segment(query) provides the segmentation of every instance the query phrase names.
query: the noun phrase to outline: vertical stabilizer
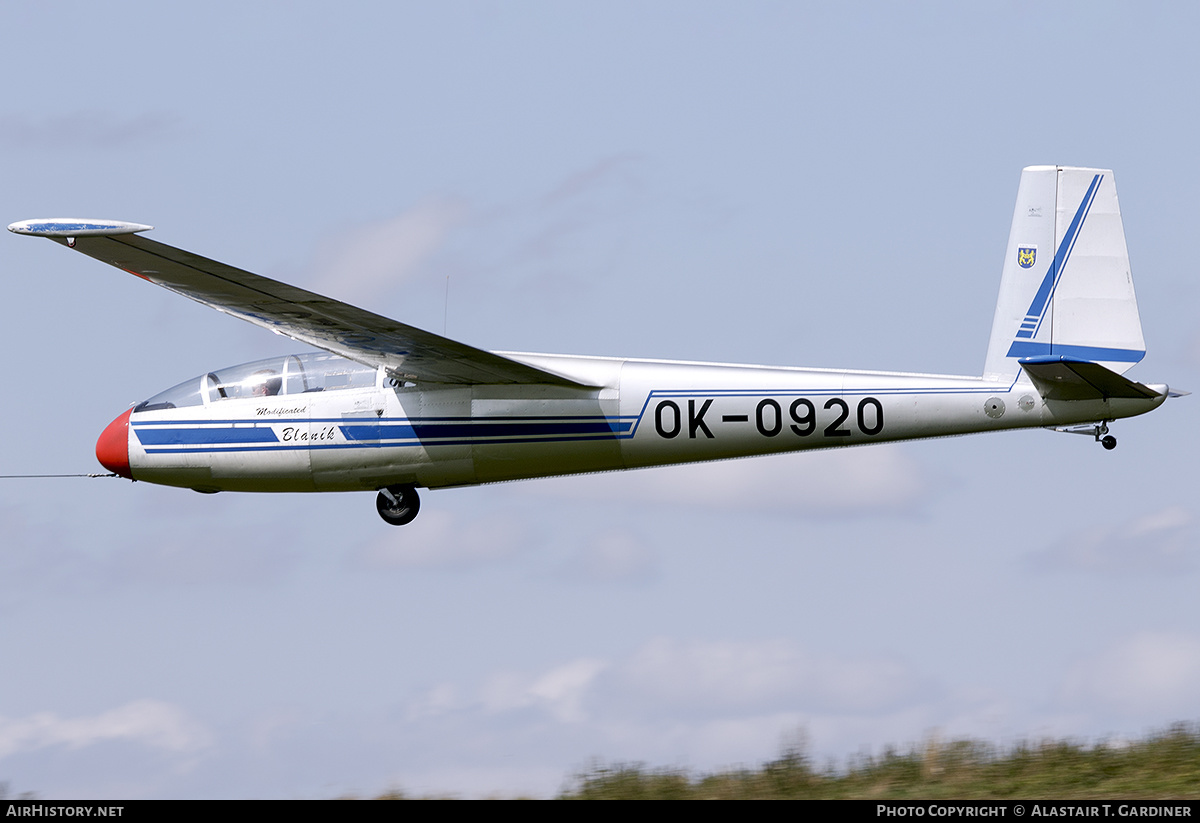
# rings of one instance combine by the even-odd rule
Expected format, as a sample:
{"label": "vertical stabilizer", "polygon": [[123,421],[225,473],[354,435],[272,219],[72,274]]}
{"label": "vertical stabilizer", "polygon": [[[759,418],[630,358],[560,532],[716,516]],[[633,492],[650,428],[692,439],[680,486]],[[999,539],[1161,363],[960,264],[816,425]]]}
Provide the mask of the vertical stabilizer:
{"label": "vertical stabilizer", "polygon": [[1063,356],[1100,363],[1121,374],[1144,357],[1145,349],[1114,180],[1110,170],[1046,166],[1024,168],[1005,257],[1001,284],[984,371],[985,376],[996,378],[1016,376],[1021,358]]}

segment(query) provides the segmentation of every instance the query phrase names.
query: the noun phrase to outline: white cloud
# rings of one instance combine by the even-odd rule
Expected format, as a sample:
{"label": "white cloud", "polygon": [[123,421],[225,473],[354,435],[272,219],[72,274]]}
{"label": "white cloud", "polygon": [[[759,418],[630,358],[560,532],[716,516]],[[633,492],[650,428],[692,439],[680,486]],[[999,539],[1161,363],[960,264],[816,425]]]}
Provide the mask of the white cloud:
{"label": "white cloud", "polygon": [[449,683],[442,683],[427,690],[409,702],[405,708],[404,715],[407,721],[417,721],[422,719],[435,717],[459,710],[463,704],[459,688]]}
{"label": "white cloud", "polygon": [[[166,513],[140,501],[109,513],[124,513],[102,531],[76,528],[77,524],[61,522],[30,523],[9,508],[0,508],[0,523],[8,541],[7,550],[0,555],[0,602],[49,592],[68,593],[72,596],[114,589],[207,586],[226,584],[259,586],[278,582],[295,569],[301,558],[293,542],[299,528],[288,523],[275,529],[276,542],[263,541],[262,511],[251,507],[251,519],[238,518],[238,508],[219,501],[205,510],[184,508]],[[81,503],[79,522],[90,523],[88,507],[103,505],[96,497]],[[167,500],[184,497],[175,489],[164,489],[167,493],[150,496]],[[212,525],[219,520],[210,510],[220,510],[220,527]],[[239,535],[239,540],[222,539],[230,534]]]}
{"label": "white cloud", "polygon": [[601,583],[647,582],[656,576],[656,552],[642,541],[624,531],[596,534],[568,561],[564,568],[567,577]]}
{"label": "white cloud", "polygon": [[490,516],[465,523],[447,510],[435,509],[422,513],[416,520],[400,529],[390,529],[387,535],[373,541],[351,558],[351,565],[371,569],[400,568],[466,568],[494,562],[514,556],[530,543],[529,528],[520,520],[506,516]]}
{"label": "white cloud", "polygon": [[113,585],[145,584],[177,586],[235,584],[260,586],[277,582],[294,570],[300,562],[300,555],[283,539],[276,543],[253,542],[249,550],[250,541],[216,540],[209,534],[201,532],[193,534],[159,534],[158,538],[139,543],[132,541],[113,550],[97,570],[98,579]]}
{"label": "white cloud", "polygon": [[1050,570],[1067,570],[1119,574],[1135,572],[1172,573],[1189,568],[1192,564],[1190,548],[1193,542],[1192,515],[1180,505],[1164,508],[1114,526],[1097,526],[1072,535],[1047,549],[1030,555],[1029,560],[1032,567]]}
{"label": "white cloud", "polygon": [[918,680],[905,666],[893,660],[808,654],[785,641],[682,641],[658,637],[626,657],[607,660],[585,656],[536,672],[499,671],[488,674],[475,689],[443,684],[432,687],[409,703],[406,714],[410,719],[480,710],[489,715],[538,708],[561,722],[577,723],[592,720],[600,730],[611,725],[695,725],[695,714],[700,711],[708,721],[741,722],[748,719],[821,711],[871,714],[889,711],[914,696]]}
{"label": "white cloud", "polygon": [[1061,692],[1063,699],[1075,707],[1093,707],[1100,711],[1116,711],[1141,722],[1156,723],[1195,714],[1195,696],[1200,693],[1200,639],[1186,635],[1144,632],[1122,640],[1092,658],[1077,664],[1065,680]]}
{"label": "white cloud", "polygon": [[635,154],[626,153],[604,157],[587,167],[568,175],[543,196],[540,205],[545,208],[551,208],[560,203],[591,195],[610,187],[618,180],[628,185],[634,165],[641,159]]}
{"label": "white cloud", "polygon": [[710,712],[777,711],[789,709],[873,712],[883,710],[910,696],[917,680],[901,665],[892,660],[822,656],[805,653],[787,641],[678,641],[661,638],[649,641],[637,653],[617,667],[616,675],[630,700],[653,706],[649,711],[667,713],[681,709]]}
{"label": "white cloud", "polygon": [[[483,741],[505,740],[509,766],[523,763],[521,785],[539,785],[542,793],[553,791],[571,765],[591,756],[612,760],[640,760],[656,765],[680,765],[711,769],[730,764],[757,762],[777,756],[786,734],[808,729],[815,752],[851,752],[863,745],[919,736],[929,725],[926,698],[917,687],[919,679],[907,667],[891,659],[808,653],[783,640],[713,642],[658,638],[625,655],[610,657],[581,656],[536,671],[492,671],[471,684],[438,684],[407,702],[400,713],[406,725],[393,734],[409,741],[422,741],[422,766],[405,770],[405,783],[461,787]],[[460,729],[456,741],[446,737],[446,728]],[[548,782],[532,778],[538,773],[555,778]]]}
{"label": "white cloud", "polygon": [[896,513],[912,509],[927,494],[928,484],[916,463],[897,445],[882,445],[877,447],[829,450],[797,454],[778,455],[569,478],[556,478],[524,484],[523,489],[532,494],[579,499],[674,505],[725,510],[753,510],[814,516],[859,516],[870,513]]}
{"label": "white cloud", "polygon": [[332,243],[319,255],[315,276],[310,285],[311,290],[355,304],[366,305],[379,301],[384,294],[413,277],[428,258],[439,249],[448,233],[464,217],[465,207],[460,203],[449,200],[436,200],[421,204],[397,216],[356,229]]}
{"label": "white cloud", "polygon": [[88,149],[118,149],[156,144],[174,137],[180,131],[180,120],[176,115],[159,112],[150,112],[132,116],[120,116],[104,111],[80,111],[67,114],[53,115],[35,119],[11,114],[0,116],[0,146],[23,151],[35,150]]}
{"label": "white cloud", "polygon": [[611,664],[596,658],[577,658],[539,673],[532,673],[507,670],[489,673],[474,689],[466,689],[447,683],[437,685],[420,694],[406,706],[404,714],[410,722],[441,716],[478,712],[491,716],[532,709],[543,711],[555,720],[564,723],[579,723],[586,719],[584,704],[593,689],[594,681]]}
{"label": "white cloud", "polygon": [[598,674],[609,665],[597,659],[581,658],[553,668],[539,675],[531,676],[509,673],[497,673],[487,679],[480,691],[483,706],[490,714],[529,708],[540,708],[561,723],[580,723],[587,718],[583,705]]}
{"label": "white cloud", "polygon": [[39,713],[23,719],[0,718],[0,757],[56,745],[77,749],[112,741],[133,741],[148,747],[179,753],[193,751],[208,745],[210,738],[207,732],[179,709],[168,703],[147,699],[135,701],[93,717],[62,718],[53,713]]}

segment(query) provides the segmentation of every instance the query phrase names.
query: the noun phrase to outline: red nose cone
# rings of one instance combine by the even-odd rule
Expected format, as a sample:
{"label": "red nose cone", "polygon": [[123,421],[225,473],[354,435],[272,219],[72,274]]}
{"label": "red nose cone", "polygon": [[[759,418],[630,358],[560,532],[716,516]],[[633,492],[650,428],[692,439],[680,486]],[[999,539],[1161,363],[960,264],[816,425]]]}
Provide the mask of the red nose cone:
{"label": "red nose cone", "polygon": [[108,470],[120,476],[132,479],[129,462],[128,449],[128,443],[129,435],[128,431],[129,421],[132,409],[125,412],[110,423],[101,434],[96,445],[96,455],[100,463]]}

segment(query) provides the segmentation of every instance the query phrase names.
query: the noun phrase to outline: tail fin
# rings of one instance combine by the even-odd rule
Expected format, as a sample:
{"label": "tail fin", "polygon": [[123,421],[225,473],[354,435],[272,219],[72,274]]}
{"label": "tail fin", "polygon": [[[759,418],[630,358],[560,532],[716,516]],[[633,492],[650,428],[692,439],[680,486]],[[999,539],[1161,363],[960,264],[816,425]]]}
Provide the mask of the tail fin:
{"label": "tail fin", "polygon": [[984,373],[991,378],[1014,377],[1020,368],[1019,360],[1026,357],[1063,356],[1100,363],[1121,374],[1146,355],[1113,174],[1108,170],[1033,165],[1023,170],[1006,255]]}

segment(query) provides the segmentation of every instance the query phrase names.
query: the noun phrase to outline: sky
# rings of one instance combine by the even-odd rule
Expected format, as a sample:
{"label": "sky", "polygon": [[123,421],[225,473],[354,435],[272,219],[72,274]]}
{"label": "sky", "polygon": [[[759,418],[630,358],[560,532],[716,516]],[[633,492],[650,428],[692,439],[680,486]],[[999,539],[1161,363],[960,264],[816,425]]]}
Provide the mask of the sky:
{"label": "sky", "polygon": [[[385,793],[551,797],[594,763],[636,762],[700,771],[760,764],[799,744],[820,764],[937,739],[1124,741],[1200,714],[1195,396],[1112,426],[1119,448],[1039,430],[423,493],[421,517],[399,530],[378,519],[371,494],[212,495],[110,479],[0,480],[0,783],[47,798],[314,798]],[[375,3],[10,4],[0,35],[0,223],[61,215],[151,223],[150,237],[488,349],[966,374],[981,372],[1021,167],[1082,164],[1115,171],[1148,352],[1130,378],[1200,390],[1200,292],[1190,238],[1200,219],[1193,7],[1100,3],[515,2]],[[4,233],[0,246],[8,369],[0,474],[95,472],[94,438],[129,405],[206,371],[305,348],[44,241]]]}

